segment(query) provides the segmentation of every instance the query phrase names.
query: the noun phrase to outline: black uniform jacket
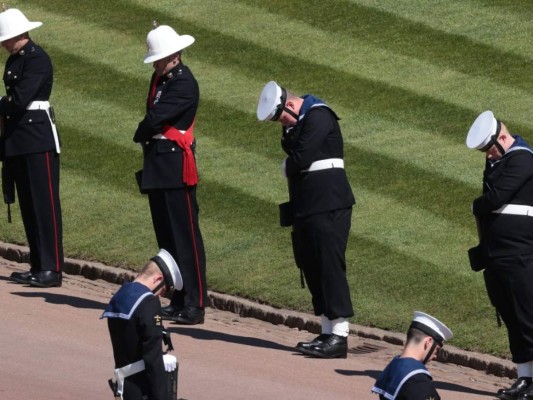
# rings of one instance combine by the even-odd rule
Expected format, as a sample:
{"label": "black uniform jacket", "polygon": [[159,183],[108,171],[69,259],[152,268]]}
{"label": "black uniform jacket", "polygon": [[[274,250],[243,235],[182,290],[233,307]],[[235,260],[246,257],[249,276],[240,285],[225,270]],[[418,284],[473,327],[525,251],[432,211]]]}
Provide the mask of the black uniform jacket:
{"label": "black uniform jacket", "polygon": [[[134,142],[143,144],[144,163],[141,190],[155,189],[171,189],[183,187],[183,151],[175,142],[168,140],[152,139],[153,135],[161,134],[165,126],[170,125],[179,130],[187,130],[194,121],[199,101],[199,88],[196,80],[189,68],[180,63],[170,71],[167,75],[160,78],[157,84],[153,98],[148,92],[147,111],[144,118],[139,124],[134,136]],[[151,81],[150,90],[157,76],[154,72]]]}
{"label": "black uniform jacket", "polygon": [[0,115],[4,120],[4,133],[0,141],[0,157],[5,157],[44,152],[54,149],[55,145],[51,126],[46,110],[27,110],[28,105],[34,100],[48,101],[51,93],[53,80],[53,70],[51,60],[45,51],[30,40],[18,53],[9,56],[6,63],[3,78],[6,89],[6,95],[0,101]]}
{"label": "black uniform jacket", "polygon": [[[435,385],[430,376],[423,374],[416,374],[407,380],[402,386],[395,400],[440,400],[441,398],[436,390]],[[385,396],[380,395],[380,400],[386,400]]]}
{"label": "black uniform jacket", "polygon": [[323,106],[316,106],[309,109],[301,120],[292,128],[283,130],[282,141],[282,147],[288,155],[286,162],[286,174],[288,179],[290,200],[295,217],[303,217],[327,211],[351,207],[355,201],[345,170],[341,168],[333,168],[310,172],[301,172],[306,169],[315,161],[333,158],[343,158],[343,140],[337,117],[329,107]]}
{"label": "black uniform jacket", "polygon": [[525,254],[533,254],[533,217],[529,216],[491,213],[506,204],[513,204],[533,206],[533,154],[526,150],[515,150],[507,153],[497,162],[492,165],[487,161],[484,173],[483,184],[483,195],[473,201],[473,213],[479,219],[481,228],[481,247],[491,257]]}
{"label": "black uniform jacket", "polygon": [[158,400],[167,399],[169,380],[164,368],[162,345],[162,337],[161,308],[159,299],[155,296],[146,296],[135,310],[130,319],[116,318],[108,318],[108,326],[112,343],[116,369],[144,359],[146,370],[127,378],[132,380],[145,393],[150,393],[149,400]]}

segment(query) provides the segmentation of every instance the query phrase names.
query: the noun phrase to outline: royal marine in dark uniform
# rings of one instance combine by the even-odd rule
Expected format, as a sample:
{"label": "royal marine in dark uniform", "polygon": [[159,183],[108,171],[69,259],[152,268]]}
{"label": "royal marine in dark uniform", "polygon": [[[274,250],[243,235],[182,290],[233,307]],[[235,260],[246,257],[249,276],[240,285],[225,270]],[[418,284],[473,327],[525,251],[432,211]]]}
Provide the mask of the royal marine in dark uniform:
{"label": "royal marine in dark uniform", "polygon": [[147,101],[145,117],[139,124],[133,140],[142,145],[144,156],[143,170],[137,176],[141,191],[148,194],[151,215],[156,237],[159,247],[167,249],[179,263],[184,281],[184,290],[173,294],[170,306],[163,309],[163,318],[183,324],[198,324],[204,322],[204,308],[208,305],[205,269],[205,251],[198,218],[199,209],[196,198],[196,187],[198,180],[194,151],[195,142],[193,131],[199,99],[199,90],[197,82],[189,68],[183,64],[181,58],[182,50],[195,42],[191,35],[178,35],[171,27],[162,25],[152,30],[147,37],[148,53],[145,57],[145,63],[153,62],[154,71],[151,81]]}
{"label": "royal marine in dark uniform", "polygon": [[296,350],[311,356],[323,358],[347,357],[347,338],[349,331],[348,319],[354,315],[346,273],[345,253],[351,224],[352,207],[355,201],[344,167],[342,135],[335,112],[321,100],[311,95],[298,97],[271,81],[264,88],[260,96],[257,111],[258,120],[278,121],[283,125],[281,146],[288,156],[282,165],[288,184],[290,201],[280,206],[282,226],[292,226],[292,243],[296,265],[302,270],[311,293],[314,313],[322,318],[322,334],[310,342],[297,343]]}
{"label": "royal marine in dark uniform", "polygon": [[485,111],[477,117],[470,129],[466,141],[467,147],[483,151],[486,155],[482,195],[473,201],[472,210],[478,224],[480,244],[469,251],[472,268],[476,270],[483,270],[488,297],[506,325],[513,362],[517,364],[518,379],[510,388],[500,389],[496,395],[499,399],[533,399],[533,150],[525,140],[518,135],[511,135],[504,123],[496,119],[491,111]]}
{"label": "royal marine in dark uniform", "polygon": [[2,133],[0,139],[0,156],[3,162],[2,173],[2,183],[4,199],[8,205],[14,201],[16,188],[26,235],[30,251],[30,272],[14,272],[9,279],[19,283],[27,283],[39,287],[61,286],[63,263],[62,224],[61,209],[59,197],[59,140],[55,126],[53,110],[49,102],[53,81],[53,70],[51,60],[45,51],[30,39],[28,31],[41,25],[41,22],[30,22],[18,9],[8,9],[0,14],[0,43],[10,54],[7,60],[3,77],[7,94],[0,99],[0,115],[2,122]]}
{"label": "royal marine in dark uniform", "polygon": [[161,249],[158,254],[145,264],[138,277],[132,282],[124,284],[112,298],[101,317],[107,318],[115,363],[114,380],[109,381],[116,397],[126,400],[177,400],[177,361],[175,356],[163,353],[162,344],[166,343],[172,351],[172,344],[162,325],[160,296],[173,290],[181,290],[183,283],[179,269],[174,259],[166,250]]}

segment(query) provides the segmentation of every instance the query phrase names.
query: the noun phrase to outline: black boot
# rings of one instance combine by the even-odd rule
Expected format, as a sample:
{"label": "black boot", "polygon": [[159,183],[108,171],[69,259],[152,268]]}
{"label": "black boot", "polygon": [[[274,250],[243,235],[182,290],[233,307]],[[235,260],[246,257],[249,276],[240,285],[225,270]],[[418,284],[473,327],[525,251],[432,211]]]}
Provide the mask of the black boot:
{"label": "black boot", "polygon": [[519,395],[518,399],[521,400],[533,400],[533,383],[529,385],[529,386],[526,390]]}
{"label": "black boot", "polygon": [[309,350],[312,346],[317,345],[323,342],[328,339],[331,335],[332,334],[321,334],[309,342],[300,342],[295,346],[295,350],[299,352],[302,352],[306,350]]}
{"label": "black boot", "polygon": [[21,283],[26,284],[24,283],[29,283],[29,281],[32,275],[32,274],[31,270],[27,272],[14,272],[10,275],[9,280],[14,282]]}
{"label": "black boot", "polygon": [[182,311],[182,309],[172,305],[169,305],[165,307],[162,307],[161,311],[161,315],[163,320],[173,320],[174,317],[177,317],[178,313]]}
{"label": "black boot", "polygon": [[32,275],[28,282],[32,286],[43,288],[58,287],[62,286],[62,276],[61,272],[47,271],[42,271]]}
{"label": "black boot", "polygon": [[171,318],[171,320],[179,324],[185,325],[189,325],[204,324],[204,318],[205,312],[203,308],[190,307],[186,307],[185,309],[181,311]]}
{"label": "black boot", "polygon": [[340,336],[335,334],[333,334],[324,341],[305,350],[303,349],[299,350],[304,354],[320,358],[347,358],[347,337]]}
{"label": "black boot", "polygon": [[525,392],[532,383],[532,378],[528,377],[519,377],[513,384],[510,388],[501,389],[497,391],[496,397],[503,400],[514,400],[518,399],[521,394]]}

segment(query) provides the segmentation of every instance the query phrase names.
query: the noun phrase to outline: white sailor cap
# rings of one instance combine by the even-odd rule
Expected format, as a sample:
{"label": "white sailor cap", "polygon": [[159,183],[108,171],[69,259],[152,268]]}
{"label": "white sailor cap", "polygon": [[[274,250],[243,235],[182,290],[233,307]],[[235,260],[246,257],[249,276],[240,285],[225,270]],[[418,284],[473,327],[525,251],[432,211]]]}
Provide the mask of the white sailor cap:
{"label": "white sailor cap", "polygon": [[497,139],[499,132],[500,124],[494,116],[493,112],[488,110],[480,114],[476,119],[470,128],[466,140],[466,146],[471,149],[476,149],[484,151],[494,144]]}
{"label": "white sailor cap", "polygon": [[176,262],[170,253],[164,249],[160,249],[157,255],[150,259],[157,264],[163,275],[166,287],[168,291],[173,289],[178,290],[182,290],[183,286],[183,280],[178,266]]}
{"label": "white sailor cap", "polygon": [[415,310],[413,320],[411,323],[410,328],[415,328],[425,333],[430,336],[442,346],[444,342],[449,340],[454,336],[450,329],[441,322],[432,316],[425,313]]}
{"label": "white sailor cap", "polygon": [[259,97],[257,108],[257,118],[261,121],[267,120],[276,121],[282,113],[285,106],[286,98],[286,90],[278,85],[275,81],[269,81],[264,87]]}

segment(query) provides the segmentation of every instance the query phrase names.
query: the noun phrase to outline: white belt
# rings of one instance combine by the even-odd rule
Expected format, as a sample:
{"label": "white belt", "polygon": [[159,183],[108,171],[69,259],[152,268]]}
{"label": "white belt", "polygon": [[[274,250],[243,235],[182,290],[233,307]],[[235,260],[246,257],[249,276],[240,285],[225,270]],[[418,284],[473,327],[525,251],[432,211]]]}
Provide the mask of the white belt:
{"label": "white belt", "polygon": [[114,370],[114,375],[117,382],[117,392],[120,396],[122,398],[124,387],[124,379],[130,376],[145,370],[145,364],[143,359],[138,361],[120,368]]}
{"label": "white belt", "polygon": [[316,171],[333,168],[339,168],[344,169],[344,163],[343,159],[337,158],[333,158],[329,159],[326,159],[313,162],[308,169],[303,170],[300,172],[311,172]]}
{"label": "white belt", "polygon": [[510,204],[506,204],[498,209],[491,212],[494,213],[516,215],[528,216],[533,217],[533,206],[522,205]]}
{"label": "white belt", "polygon": [[48,117],[51,124],[56,150],[59,155],[60,149],[59,139],[56,127],[54,122],[51,117],[50,112],[50,103],[47,101],[33,101],[27,106],[27,110],[42,110],[46,111]]}

